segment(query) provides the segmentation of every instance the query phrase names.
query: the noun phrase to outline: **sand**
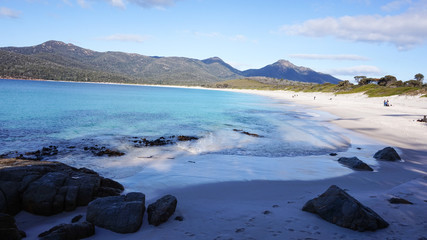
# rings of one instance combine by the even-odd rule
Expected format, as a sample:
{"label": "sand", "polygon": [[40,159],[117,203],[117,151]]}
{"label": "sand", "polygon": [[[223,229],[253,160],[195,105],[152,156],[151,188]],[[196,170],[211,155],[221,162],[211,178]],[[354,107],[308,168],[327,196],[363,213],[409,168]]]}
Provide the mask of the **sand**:
{"label": "sand", "polygon": [[[162,189],[148,199],[148,203],[164,194],[174,194],[178,200],[178,206],[175,214],[168,222],[158,227],[149,226],[145,217],[143,226],[138,232],[131,234],[119,234],[96,227],[96,235],[88,239],[310,239],[416,239],[427,238],[427,152],[426,137],[427,125],[415,121],[427,113],[427,98],[407,97],[389,97],[392,107],[383,107],[383,98],[367,98],[360,94],[335,96],[330,94],[310,93],[298,93],[279,91],[257,91],[241,90],[241,92],[264,95],[281,101],[286,100],[307,108],[328,112],[336,116],[329,121],[339,126],[365,135],[378,141],[380,145],[397,147],[404,162],[378,162],[378,172],[354,172],[348,175],[320,180],[294,181],[240,181],[203,184],[180,188]],[[325,221],[316,215],[300,211],[305,202],[321,194],[332,184],[338,185],[363,204],[371,208],[391,224],[388,228],[372,232],[358,232],[340,227]],[[69,222],[72,217],[80,213],[84,214],[86,208],[80,208],[75,212],[62,214],[49,218],[36,216],[23,212],[17,215],[17,225],[27,233],[29,239],[36,239],[37,234],[51,227],[53,223]],[[413,202],[413,205],[401,205],[391,204],[386,200],[392,197],[401,197]],[[173,220],[177,216],[183,216],[183,221]]]}

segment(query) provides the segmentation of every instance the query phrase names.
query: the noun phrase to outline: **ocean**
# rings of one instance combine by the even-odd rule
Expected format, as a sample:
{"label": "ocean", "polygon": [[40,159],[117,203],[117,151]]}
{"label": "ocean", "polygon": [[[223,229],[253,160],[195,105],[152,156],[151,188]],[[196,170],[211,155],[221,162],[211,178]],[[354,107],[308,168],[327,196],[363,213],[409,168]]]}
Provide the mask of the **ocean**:
{"label": "ocean", "polygon": [[[157,183],[164,187],[218,181],[267,179],[312,179],[347,174],[351,171],[341,166],[328,153],[336,152],[351,154],[355,149],[355,140],[341,129],[328,125],[326,114],[308,110],[287,102],[282,102],[261,96],[227,91],[166,87],[43,81],[11,80],[0,79],[0,155],[13,156],[21,154],[33,157],[37,150],[44,151],[43,160],[59,161],[77,167],[88,167],[115,179],[122,179],[130,188],[147,187],[135,184],[135,178],[143,178],[154,189]],[[122,152],[124,156],[111,156],[101,154],[107,149]],[[179,136],[192,137],[190,141],[179,141]],[[156,141],[168,144],[156,146]]]}

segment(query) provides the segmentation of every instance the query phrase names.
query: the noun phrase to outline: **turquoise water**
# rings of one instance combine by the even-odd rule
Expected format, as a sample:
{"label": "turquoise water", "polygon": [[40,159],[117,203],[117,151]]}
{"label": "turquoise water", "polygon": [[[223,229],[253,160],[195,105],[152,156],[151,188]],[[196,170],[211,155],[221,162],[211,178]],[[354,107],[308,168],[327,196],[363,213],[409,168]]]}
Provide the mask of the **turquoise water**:
{"label": "turquoise water", "polygon": [[[48,159],[59,160],[63,157],[92,155],[83,148],[97,145],[120,150],[128,154],[136,149],[131,138],[144,138],[153,140],[162,137],[183,135],[200,137],[199,141],[193,141],[183,148],[187,151],[197,154],[213,154],[272,157],[317,155],[346,150],[350,145],[347,139],[316,120],[317,116],[303,112],[286,103],[259,96],[232,92],[195,89],[80,83],[12,80],[0,80],[0,154],[12,151],[24,152],[37,150],[51,145],[58,146],[58,154]],[[258,138],[233,131],[234,128],[263,136]]]}

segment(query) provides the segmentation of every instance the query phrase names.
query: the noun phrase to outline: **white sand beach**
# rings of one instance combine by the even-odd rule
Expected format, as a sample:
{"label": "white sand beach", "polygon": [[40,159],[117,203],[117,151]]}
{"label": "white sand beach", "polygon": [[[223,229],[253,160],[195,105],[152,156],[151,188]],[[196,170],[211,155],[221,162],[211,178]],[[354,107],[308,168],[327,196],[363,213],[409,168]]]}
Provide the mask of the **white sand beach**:
{"label": "white sand beach", "polygon": [[[158,227],[149,226],[145,217],[142,229],[132,234],[120,234],[96,227],[96,234],[89,239],[264,239],[427,239],[427,145],[426,138],[427,124],[415,121],[427,114],[427,98],[409,97],[388,97],[392,107],[383,107],[383,98],[368,98],[360,94],[348,95],[337,95],[321,93],[300,93],[280,91],[267,91],[233,90],[253,94],[257,94],[277,99],[290,101],[304,108],[328,112],[336,116],[330,122],[346,129],[360,133],[376,140],[380,145],[396,147],[404,162],[378,162],[377,172],[355,172],[342,176],[317,180],[302,180],[282,181],[260,180],[213,183],[158,190],[157,195],[149,197],[147,205],[163,194],[174,194],[178,200],[178,206],[176,212],[168,222]],[[332,184],[338,185],[366,206],[370,207],[389,223],[390,227],[374,232],[359,232],[337,226],[325,221],[316,215],[300,210],[306,202],[322,193]],[[80,213],[84,214],[86,208],[79,208],[76,212],[60,214],[52,218],[34,216],[24,212],[17,215],[18,226],[27,233],[29,239],[35,239],[37,234],[51,227],[53,223],[69,222],[72,217]],[[392,197],[401,197],[413,202],[413,205],[390,204],[387,200]],[[173,220],[177,216],[183,216],[183,221]]]}

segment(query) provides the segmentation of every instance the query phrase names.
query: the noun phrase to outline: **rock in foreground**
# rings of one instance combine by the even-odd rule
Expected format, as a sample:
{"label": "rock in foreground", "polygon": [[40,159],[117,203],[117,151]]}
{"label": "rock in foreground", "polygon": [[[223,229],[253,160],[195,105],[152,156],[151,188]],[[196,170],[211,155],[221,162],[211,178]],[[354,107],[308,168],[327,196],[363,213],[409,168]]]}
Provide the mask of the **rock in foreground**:
{"label": "rock in foreground", "polygon": [[371,209],[363,205],[343,190],[333,184],[329,189],[318,197],[308,201],[301,210],[317,214],[324,219],[339,226],[359,231],[375,231],[375,230],[388,227],[389,224]]}
{"label": "rock in foreground", "polygon": [[177,198],[171,195],[166,195],[148,206],[147,211],[149,224],[156,226],[157,226],[167,221],[174,213],[177,205]]}
{"label": "rock in foreground", "polygon": [[93,201],[89,204],[87,209],[86,220],[100,227],[119,233],[129,233],[136,232],[141,227],[145,210],[145,195],[141,193],[133,192],[125,195],[100,198]]}
{"label": "rock in foreground", "polygon": [[400,156],[398,154],[395,150],[395,149],[391,147],[387,147],[375,153],[374,158],[379,160],[392,161],[396,161],[401,160]]}
{"label": "rock in foreground", "polygon": [[95,228],[93,224],[88,222],[81,222],[83,223],[67,224],[62,224],[54,227],[47,231],[40,234],[39,236],[40,240],[78,240],[80,239],[89,237],[94,235],[95,233]]}
{"label": "rock in foreground", "polygon": [[368,165],[367,164],[356,157],[349,158],[343,157],[342,157],[338,159],[338,162],[352,169],[357,170],[373,171],[373,169]]}
{"label": "rock in foreground", "polygon": [[18,240],[23,238],[26,237],[26,234],[18,229],[15,223],[15,221],[14,217],[7,214],[1,213],[0,214],[0,239],[14,240]]}
{"label": "rock in foreground", "polygon": [[110,179],[104,178],[95,172],[91,170],[84,168],[77,169],[61,163],[6,159],[0,160],[0,212],[2,212],[14,215],[23,209],[34,214],[47,216],[59,213],[63,211],[72,211],[78,206],[85,206],[94,199],[99,197],[120,195],[124,188],[122,185]]}

